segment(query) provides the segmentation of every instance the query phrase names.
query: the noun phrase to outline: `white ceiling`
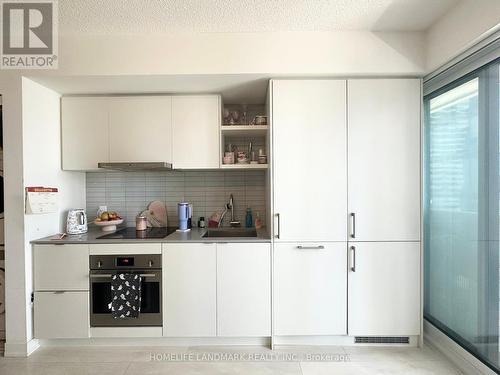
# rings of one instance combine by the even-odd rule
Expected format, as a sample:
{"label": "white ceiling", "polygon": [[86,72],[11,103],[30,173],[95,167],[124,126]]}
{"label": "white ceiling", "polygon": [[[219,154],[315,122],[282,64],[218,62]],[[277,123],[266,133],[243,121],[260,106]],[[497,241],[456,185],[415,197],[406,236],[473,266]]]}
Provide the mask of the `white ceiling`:
{"label": "white ceiling", "polygon": [[399,31],[424,31],[451,8],[457,4],[460,0],[59,0],[59,33],[64,34],[80,33],[105,34],[169,33],[174,32],[256,32],[279,31],[323,31],[346,30]]}

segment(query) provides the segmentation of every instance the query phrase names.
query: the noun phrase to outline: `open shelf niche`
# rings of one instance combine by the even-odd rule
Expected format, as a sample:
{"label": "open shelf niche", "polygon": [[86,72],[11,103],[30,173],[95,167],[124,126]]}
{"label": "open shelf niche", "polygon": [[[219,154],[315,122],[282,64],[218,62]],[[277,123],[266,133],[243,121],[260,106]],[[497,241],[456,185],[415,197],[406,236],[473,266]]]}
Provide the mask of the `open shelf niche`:
{"label": "open shelf niche", "polygon": [[[250,162],[252,156],[249,152],[251,143],[252,150],[258,160],[260,150],[268,157],[269,122],[264,125],[255,125],[254,120],[256,116],[267,116],[265,104],[251,104],[247,105],[241,104],[224,104],[223,109],[221,129],[221,169],[267,169],[269,160],[263,164],[254,164]],[[225,152],[229,152],[234,151],[235,164],[224,164],[224,158]],[[238,150],[247,153],[248,163],[237,163]]]}

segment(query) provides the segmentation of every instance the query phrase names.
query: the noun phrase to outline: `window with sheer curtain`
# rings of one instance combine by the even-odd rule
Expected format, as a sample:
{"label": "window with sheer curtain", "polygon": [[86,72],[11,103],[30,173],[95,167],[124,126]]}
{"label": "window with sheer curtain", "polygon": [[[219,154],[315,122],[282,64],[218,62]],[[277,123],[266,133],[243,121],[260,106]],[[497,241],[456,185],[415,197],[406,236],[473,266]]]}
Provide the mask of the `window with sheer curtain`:
{"label": "window with sheer curtain", "polygon": [[499,283],[499,212],[500,200],[499,183],[500,177],[499,158],[500,154],[499,141],[500,104],[499,85],[500,68],[497,60],[424,97],[424,138],[424,223],[425,273],[424,310],[425,318],[467,350],[495,370],[500,370],[499,341]]}

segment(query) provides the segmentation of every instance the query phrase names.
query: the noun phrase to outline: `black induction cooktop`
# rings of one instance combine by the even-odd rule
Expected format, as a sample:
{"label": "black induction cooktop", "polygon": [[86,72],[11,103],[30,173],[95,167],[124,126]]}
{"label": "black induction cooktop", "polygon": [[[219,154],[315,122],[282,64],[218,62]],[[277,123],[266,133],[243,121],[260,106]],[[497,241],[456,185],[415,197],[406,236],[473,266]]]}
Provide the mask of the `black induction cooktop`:
{"label": "black induction cooktop", "polygon": [[145,230],[141,231],[137,231],[134,227],[128,227],[123,229],[118,230],[115,232],[103,235],[96,239],[154,239],[163,238],[176,231],[178,227],[157,227],[149,228]]}

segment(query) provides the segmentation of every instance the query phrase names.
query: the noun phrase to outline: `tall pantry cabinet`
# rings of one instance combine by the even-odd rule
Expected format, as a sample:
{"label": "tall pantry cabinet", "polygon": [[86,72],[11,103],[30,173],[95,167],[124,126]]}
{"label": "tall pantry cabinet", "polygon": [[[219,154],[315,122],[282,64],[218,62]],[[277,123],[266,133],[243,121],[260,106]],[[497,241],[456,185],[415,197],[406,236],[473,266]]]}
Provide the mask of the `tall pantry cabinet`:
{"label": "tall pantry cabinet", "polygon": [[420,328],[420,79],[382,79],[322,80],[275,80],[271,81],[273,154],[274,272],[274,335],[331,335],[380,336],[419,335]]}
{"label": "tall pantry cabinet", "polygon": [[349,247],[350,266],[348,273],[348,318],[350,335],[418,335],[420,331],[420,149],[420,104],[421,100],[420,79],[360,79],[348,81],[348,177]]}
{"label": "tall pantry cabinet", "polygon": [[347,271],[346,267],[347,209],[346,80],[279,80],[272,83],[273,153],[273,194],[275,218],[274,227],[274,335],[345,335],[347,331]]}

